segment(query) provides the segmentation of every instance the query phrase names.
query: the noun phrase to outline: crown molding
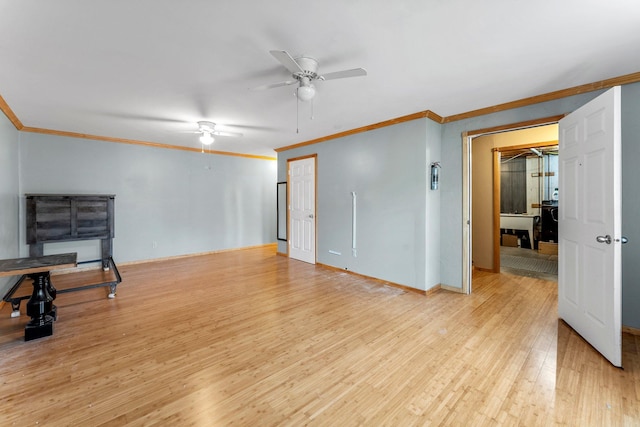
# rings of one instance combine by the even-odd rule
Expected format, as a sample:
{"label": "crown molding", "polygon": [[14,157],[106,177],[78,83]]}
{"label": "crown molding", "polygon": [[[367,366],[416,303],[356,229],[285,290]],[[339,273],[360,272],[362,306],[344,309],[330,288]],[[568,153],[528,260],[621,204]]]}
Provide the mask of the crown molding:
{"label": "crown molding", "polygon": [[573,87],[543,94],[505,103],[470,111],[463,113],[445,117],[443,123],[448,123],[465,119],[489,114],[536,104],[568,97],[584,93],[610,88],[616,86],[639,82],[640,80],[640,71],[622,76],[583,85]]}
{"label": "crown molding", "polygon": [[292,149],[315,144],[326,141],[364,132],[405,122],[423,118],[428,118],[439,123],[442,123],[443,118],[430,110],[426,110],[408,115],[399,117],[381,122],[353,129],[307,141],[295,144],[274,149],[277,152],[286,151]]}
{"label": "crown molding", "polygon": [[21,131],[26,132],[66,137],[95,140],[100,141],[119,143],[144,146],[158,148],[170,149],[194,152],[200,152],[208,154],[213,154],[248,158],[266,160],[277,160],[275,157],[263,156],[212,150],[204,150],[193,147],[189,147],[174,145],[164,144],[153,142],[103,136],[88,134],[64,131],[30,127],[22,127]]}
{"label": "crown molding", "polygon": [[640,72],[629,74],[609,79],[552,92],[505,103],[466,112],[454,115],[443,117],[429,110],[374,124],[296,144],[274,149],[279,152],[314,144],[346,136],[400,123],[403,122],[423,118],[428,118],[440,124],[444,124],[475,117],[536,104],[603,89],[607,89],[615,86],[639,82],[640,80]]}
{"label": "crown molding", "polygon": [[24,126],[0,94],[0,109],[6,116],[16,128],[18,131],[23,130]]}
{"label": "crown molding", "polygon": [[[606,89],[616,86],[640,82],[640,72],[637,72],[613,78],[560,90],[479,109],[444,117],[430,110],[423,111],[373,124],[275,149],[276,153],[319,143],[413,120],[427,118],[439,124],[444,124],[475,117],[550,101],[599,90]],[[188,151],[200,152],[203,150],[197,148],[163,144],[152,142],[102,136],[30,127],[25,127],[2,97],[0,95],[0,109],[16,128],[20,131],[112,142]],[[276,160],[275,157],[264,156],[209,150],[205,150],[206,153],[259,159],[268,160]]]}

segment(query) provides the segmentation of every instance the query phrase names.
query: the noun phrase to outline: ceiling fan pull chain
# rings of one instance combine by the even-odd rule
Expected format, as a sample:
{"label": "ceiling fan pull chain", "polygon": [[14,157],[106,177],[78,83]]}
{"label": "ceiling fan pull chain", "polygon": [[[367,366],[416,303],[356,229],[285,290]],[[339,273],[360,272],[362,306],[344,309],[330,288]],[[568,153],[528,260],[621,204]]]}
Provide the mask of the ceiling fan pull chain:
{"label": "ceiling fan pull chain", "polygon": [[298,135],[299,131],[299,99],[296,95],[296,132]]}
{"label": "ceiling fan pull chain", "polygon": [[314,100],[312,97],[311,102],[311,111],[310,120],[313,120],[314,118]]}

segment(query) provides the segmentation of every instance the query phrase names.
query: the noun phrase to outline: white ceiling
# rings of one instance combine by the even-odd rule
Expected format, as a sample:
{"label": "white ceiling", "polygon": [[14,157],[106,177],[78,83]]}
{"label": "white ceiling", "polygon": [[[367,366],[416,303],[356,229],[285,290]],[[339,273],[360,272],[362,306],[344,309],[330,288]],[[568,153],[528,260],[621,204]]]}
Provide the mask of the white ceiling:
{"label": "white ceiling", "polygon": [[[24,126],[199,148],[196,121],[210,120],[229,130],[245,134],[241,138],[217,137],[212,149],[240,153],[275,156],[274,149],[426,110],[447,116],[640,71],[640,3],[636,0],[484,0],[331,0],[302,2],[289,0],[252,1],[204,0],[56,0],[0,0],[0,93]],[[296,101],[292,85],[258,92],[248,88],[290,79],[290,74],[269,54],[269,50],[286,50],[294,56],[304,54],[318,58],[320,74],[359,66],[369,71],[366,77],[318,82],[312,121],[310,104],[300,104],[299,133],[296,133]]]}

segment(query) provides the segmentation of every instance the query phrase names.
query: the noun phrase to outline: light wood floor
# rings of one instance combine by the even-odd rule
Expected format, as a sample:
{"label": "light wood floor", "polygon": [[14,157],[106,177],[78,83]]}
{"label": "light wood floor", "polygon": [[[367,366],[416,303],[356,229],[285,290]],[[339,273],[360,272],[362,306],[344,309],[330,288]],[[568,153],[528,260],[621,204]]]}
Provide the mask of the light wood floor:
{"label": "light wood floor", "polygon": [[[106,288],[60,295],[56,301],[59,313],[53,336],[29,342],[22,341],[27,315],[11,319],[9,305],[0,310],[0,426],[97,426],[101,425],[224,426],[325,425],[329,426],[494,425],[526,425],[627,426],[640,424],[640,337],[623,335],[623,370],[613,367],[556,317],[557,283],[524,277],[476,272],[473,296],[440,291],[428,296],[403,291],[371,280],[277,256],[271,247],[122,267],[123,280],[115,300],[106,299]],[[56,286],[63,288],[89,273],[55,276]]]}

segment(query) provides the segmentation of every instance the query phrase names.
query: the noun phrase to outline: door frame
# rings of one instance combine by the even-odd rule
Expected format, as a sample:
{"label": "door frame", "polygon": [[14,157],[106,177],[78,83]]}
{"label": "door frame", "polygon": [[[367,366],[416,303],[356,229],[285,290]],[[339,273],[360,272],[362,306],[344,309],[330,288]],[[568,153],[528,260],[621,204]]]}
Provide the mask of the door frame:
{"label": "door frame", "polygon": [[307,155],[295,157],[287,159],[287,170],[286,174],[287,178],[287,242],[286,246],[287,248],[287,257],[291,259],[290,250],[291,226],[291,216],[289,212],[290,210],[292,193],[289,189],[290,185],[290,168],[291,162],[313,158],[314,160],[314,206],[314,263],[317,263],[317,248],[318,234],[317,219],[318,201],[317,197],[318,169],[317,153],[313,153]]}
{"label": "door frame", "polygon": [[[465,131],[462,134],[462,148],[463,160],[462,158],[463,182],[462,195],[463,213],[462,217],[463,225],[462,258],[463,262],[462,281],[462,293],[469,295],[472,291],[472,228],[473,224],[472,213],[472,187],[471,183],[472,171],[472,145],[475,138],[485,135],[505,132],[553,124],[556,124],[565,114],[531,120],[475,130]],[[494,226],[494,246],[494,270],[496,265],[495,227],[497,222],[499,231],[499,211],[496,219],[496,212],[494,212],[494,218],[493,222]],[[497,266],[499,272],[499,255]],[[495,205],[495,199],[491,202]],[[495,178],[495,170],[493,174]],[[499,244],[497,247],[499,252]]]}

